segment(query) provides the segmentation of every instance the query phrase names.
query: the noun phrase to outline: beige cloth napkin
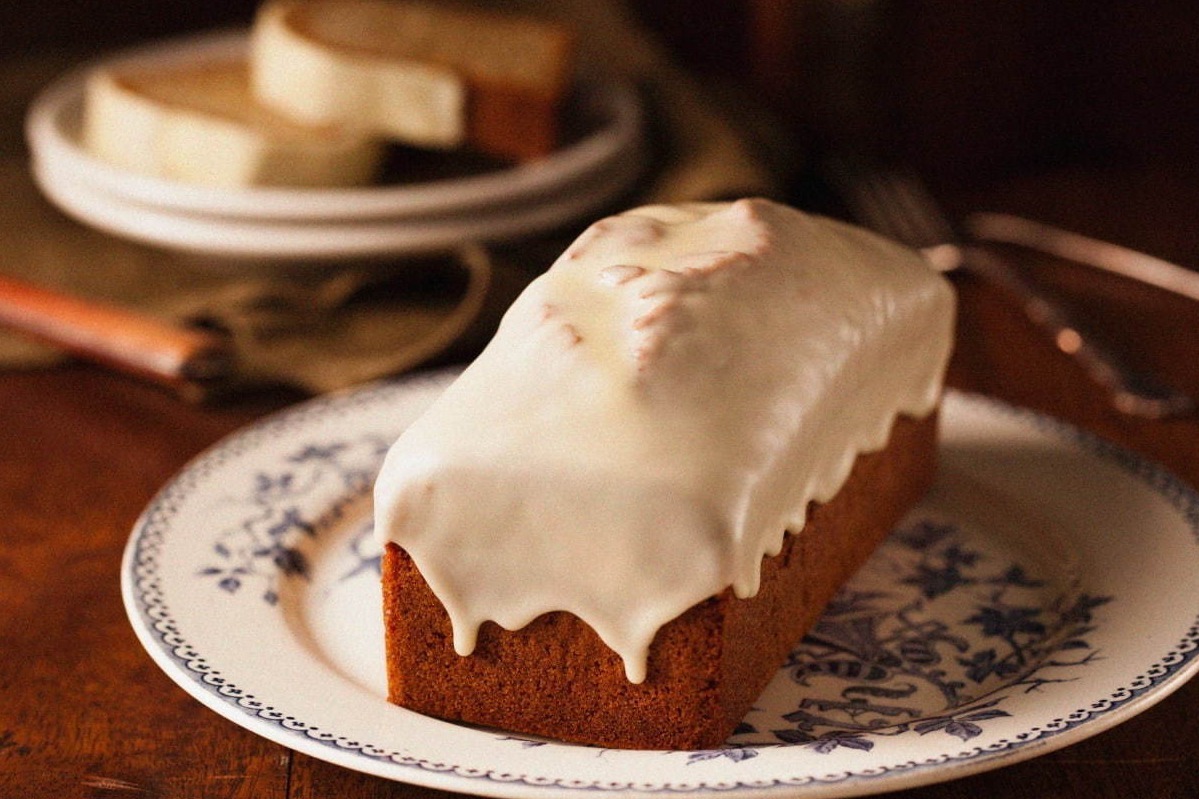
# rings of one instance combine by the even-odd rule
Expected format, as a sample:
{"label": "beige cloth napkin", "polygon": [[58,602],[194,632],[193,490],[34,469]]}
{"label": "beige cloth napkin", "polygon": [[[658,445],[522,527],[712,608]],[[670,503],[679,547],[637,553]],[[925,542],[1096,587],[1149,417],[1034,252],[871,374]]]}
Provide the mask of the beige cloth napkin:
{"label": "beige cloth napkin", "polygon": [[[236,347],[241,382],[286,384],[311,392],[325,392],[412,368],[432,360],[468,356],[484,342],[517,292],[558,253],[587,222],[510,246],[486,248],[468,243],[447,256],[344,266],[331,270],[265,269],[144,246],[93,230],[64,216],[41,197],[29,174],[27,154],[12,145],[28,99],[68,64],[44,58],[40,63],[15,64],[5,74],[16,77],[0,95],[3,124],[0,174],[0,272],[83,297],[102,299],[176,322],[205,324],[228,332]],[[655,135],[653,161],[639,188],[621,204],[777,194],[778,187],[766,160],[753,152],[746,138],[616,0],[521,0],[501,4],[567,19],[580,30],[585,63],[599,64],[637,85],[643,93]],[[0,330],[0,368],[33,368],[58,361],[60,353]]]}

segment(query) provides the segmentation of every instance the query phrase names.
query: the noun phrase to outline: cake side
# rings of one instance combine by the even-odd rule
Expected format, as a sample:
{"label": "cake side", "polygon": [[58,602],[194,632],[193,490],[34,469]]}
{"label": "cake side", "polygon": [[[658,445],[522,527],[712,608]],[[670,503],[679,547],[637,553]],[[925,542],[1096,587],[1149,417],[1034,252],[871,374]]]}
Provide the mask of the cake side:
{"label": "cake side", "polygon": [[842,489],[829,502],[812,506],[803,531],[787,537],[780,553],[763,561],[760,591],[752,598],[737,599],[730,588],[694,606],[662,627],[651,645],[645,681],[628,682],[622,660],[579,617],[554,611],[515,631],[483,624],[474,653],[466,658],[455,653],[450,618],[406,551],[389,543],[384,556],[384,614],[390,701],[424,714],[522,733],[604,746],[644,749],[699,749],[720,746],[743,717],[790,650],[819,615],[830,598],[930,484],[935,470],[936,413],[920,419],[899,418],[884,449],[858,456]]}

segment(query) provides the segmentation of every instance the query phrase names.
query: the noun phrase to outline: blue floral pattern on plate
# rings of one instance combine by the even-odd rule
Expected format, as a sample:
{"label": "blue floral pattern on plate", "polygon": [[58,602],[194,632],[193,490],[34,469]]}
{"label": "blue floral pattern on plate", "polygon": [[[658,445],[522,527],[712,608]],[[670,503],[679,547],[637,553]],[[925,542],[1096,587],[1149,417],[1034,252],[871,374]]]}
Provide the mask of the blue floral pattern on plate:
{"label": "blue floral pattern on plate", "polygon": [[[220,532],[212,547],[214,559],[198,571],[199,576],[212,579],[219,588],[231,594],[253,585],[265,602],[274,605],[279,601],[278,584],[281,577],[307,578],[311,567],[301,542],[342,521],[348,507],[369,490],[390,442],[376,434],[353,440],[304,444],[283,459],[284,471],[255,473],[251,484],[227,500],[244,509],[244,517]],[[312,517],[302,508],[302,501],[312,488],[323,482],[333,482],[343,487],[343,497]],[[355,541],[355,546],[362,546],[364,535]],[[377,563],[378,552],[369,557]]]}
{"label": "blue floral pattern on plate", "polygon": [[[869,751],[877,736],[949,734],[964,742],[979,736],[986,721],[1011,715],[1001,706],[1010,693],[1035,691],[1050,683],[1076,679],[1075,670],[1086,666],[1097,654],[1085,638],[1093,628],[1093,611],[1112,599],[1052,590],[1046,581],[1030,576],[1021,564],[1007,563],[966,542],[957,525],[920,518],[895,531],[863,573],[842,590],[782,669],[794,687],[792,703],[773,716],[755,708],[733,740],[760,740],[764,731],[782,743],[801,745],[824,755],[840,747]],[[877,573],[887,567],[892,575],[889,592],[857,587],[859,583],[881,585]]]}

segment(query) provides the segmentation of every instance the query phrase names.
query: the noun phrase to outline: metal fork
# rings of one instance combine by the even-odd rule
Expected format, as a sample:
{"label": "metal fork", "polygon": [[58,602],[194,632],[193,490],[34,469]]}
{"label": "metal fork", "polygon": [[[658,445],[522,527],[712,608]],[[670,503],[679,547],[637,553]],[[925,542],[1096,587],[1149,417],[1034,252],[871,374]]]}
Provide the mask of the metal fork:
{"label": "metal fork", "polygon": [[1093,380],[1108,390],[1114,407],[1125,414],[1154,419],[1171,418],[1194,413],[1196,401],[1148,373],[1131,367],[1093,330],[1080,325],[1062,305],[1044,294],[1015,268],[993,252],[963,242],[922,181],[909,171],[863,169],[849,163],[837,163],[829,169],[830,180],[858,221],[880,233],[922,251],[930,265],[941,271],[966,270],[999,288],[1020,305],[1028,319],[1048,335],[1055,347],[1081,364]]}

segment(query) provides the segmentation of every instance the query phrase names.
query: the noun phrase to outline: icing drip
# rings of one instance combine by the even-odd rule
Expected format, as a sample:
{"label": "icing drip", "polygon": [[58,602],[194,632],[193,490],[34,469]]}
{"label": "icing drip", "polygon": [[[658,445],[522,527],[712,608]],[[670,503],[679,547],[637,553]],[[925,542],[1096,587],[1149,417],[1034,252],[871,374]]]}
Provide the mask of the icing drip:
{"label": "icing drip", "polygon": [[376,485],[376,535],[405,547],[452,618],[456,651],[471,653],[479,625],[487,619],[516,630],[547,611],[564,610],[583,618],[622,659],[631,682],[645,680],[649,647],[660,626],[730,585],[740,598],[757,593],[762,557],[779,553],[787,530],[801,530],[809,501],[828,501],[844,482],[858,454],[883,447],[896,414],[923,416],[936,406],[952,338],[954,299],[950,287],[913,253],[862,231],[760,199],[732,203],[644,207],[593,224],[511,307],[491,344],[430,409],[392,447]]}

